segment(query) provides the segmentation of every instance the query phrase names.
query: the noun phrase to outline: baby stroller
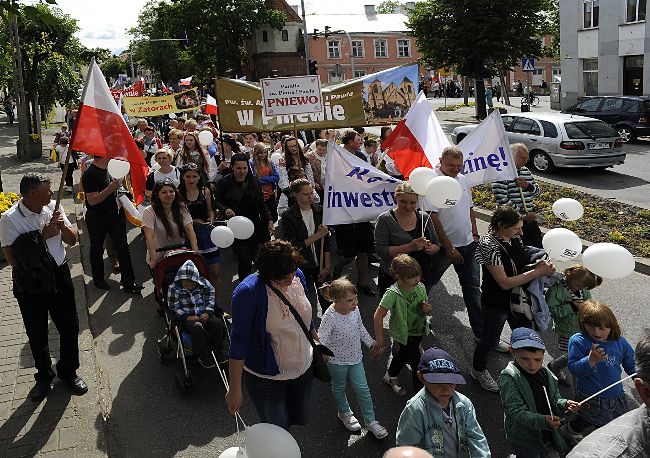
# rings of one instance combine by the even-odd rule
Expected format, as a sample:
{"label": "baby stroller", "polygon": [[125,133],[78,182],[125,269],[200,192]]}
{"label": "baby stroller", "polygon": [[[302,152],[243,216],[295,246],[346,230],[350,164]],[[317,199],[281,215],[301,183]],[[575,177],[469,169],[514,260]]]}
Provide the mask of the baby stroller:
{"label": "baby stroller", "polygon": [[[167,297],[168,289],[173,282],[179,269],[186,261],[191,260],[204,278],[209,278],[208,266],[202,256],[197,252],[179,246],[165,252],[156,265],[154,271],[154,293],[155,299],[162,308],[165,321],[166,331],[165,336],[158,340],[156,344],[157,356],[160,362],[164,364],[172,351],[176,349],[176,357],[181,363],[182,372],[176,372],[174,376],[176,386],[182,395],[189,390],[194,391],[195,387],[187,363],[188,359],[196,359],[197,355],[192,350],[192,339],[189,333],[183,331],[174,320],[174,313],[168,308]],[[219,317],[224,320],[227,330],[229,324],[222,313]]]}

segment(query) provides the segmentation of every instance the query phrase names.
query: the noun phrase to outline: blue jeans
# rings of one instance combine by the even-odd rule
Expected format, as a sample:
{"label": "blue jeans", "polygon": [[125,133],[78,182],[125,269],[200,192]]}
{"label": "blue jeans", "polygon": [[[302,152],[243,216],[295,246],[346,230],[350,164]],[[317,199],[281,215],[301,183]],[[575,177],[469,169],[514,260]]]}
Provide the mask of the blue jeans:
{"label": "blue jeans", "polygon": [[[570,424],[572,429],[577,432],[581,432],[589,426],[601,427],[629,411],[629,407],[625,393],[615,397],[606,397],[597,396],[583,405],[576,418],[573,419]],[[576,389],[575,399],[579,402],[588,397],[588,395]]]}
{"label": "blue jeans", "polygon": [[482,307],[483,327],[483,334],[480,340],[476,345],[473,357],[473,370],[480,371],[486,370],[489,355],[491,351],[499,342],[500,336],[506,321],[507,321],[511,329],[515,329],[519,327],[532,327],[532,322],[525,320],[518,319],[508,310],[499,310],[484,306]]}
{"label": "blue jeans", "polygon": [[360,406],[364,420],[366,424],[375,420],[374,408],[372,398],[368,387],[363,363],[359,363],[354,365],[343,365],[328,363],[328,366],[332,380],[331,385],[332,393],[339,413],[345,414],[351,411],[346,394],[346,389],[348,377],[354,391]]}
{"label": "blue jeans", "polygon": [[310,367],[305,373],[296,379],[284,380],[272,380],[259,377],[244,371],[244,381],[248,393],[259,417],[260,422],[275,424],[287,430],[292,425],[307,425],[313,398],[313,375]]}
{"label": "blue jeans", "polygon": [[560,456],[556,449],[551,446],[542,449],[532,448],[528,448],[513,444],[512,443],[513,450],[515,453],[517,458],[559,458]]}
{"label": "blue jeans", "polygon": [[[481,311],[480,267],[474,258],[475,253],[478,243],[474,242],[466,246],[454,247],[459,251],[465,261],[461,264],[454,264],[454,268],[457,274],[462,289],[463,299],[466,307],[471,328],[476,338],[481,338],[483,331],[483,321]],[[442,276],[452,263],[450,258],[442,253],[434,257],[434,274],[432,280],[432,284],[438,283]]]}

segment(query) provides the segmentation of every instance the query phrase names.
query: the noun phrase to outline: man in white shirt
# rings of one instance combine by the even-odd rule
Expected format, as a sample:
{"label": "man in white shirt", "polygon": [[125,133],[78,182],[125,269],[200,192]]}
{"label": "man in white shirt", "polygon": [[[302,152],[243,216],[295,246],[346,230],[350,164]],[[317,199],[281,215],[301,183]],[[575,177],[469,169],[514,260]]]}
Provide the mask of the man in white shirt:
{"label": "man in white shirt", "polygon": [[50,180],[39,173],[29,173],[21,179],[20,188],[22,199],[5,213],[0,220],[0,240],[6,259],[12,267],[13,291],[19,306],[37,371],[35,375],[36,384],[30,395],[33,402],[41,402],[51,389],[51,383],[55,375],[52,369],[48,341],[48,312],[60,335],[60,357],[56,367],[58,377],[65,382],[75,395],[84,395],[88,389],[85,383],[75,372],[79,367],[78,340],[79,326],[73,285],[67,260],[64,244],[73,245],[77,242],[77,232],[65,215],[63,208],[55,212],[55,202],[51,200]]}
{"label": "man in white shirt", "polygon": [[482,334],[481,296],[480,281],[480,269],[474,258],[474,254],[478,243],[479,236],[477,228],[470,188],[464,176],[460,173],[463,167],[463,153],[456,145],[444,149],[441,156],[439,169],[435,169],[437,174],[455,178],[460,184],[462,188],[462,197],[456,205],[450,208],[434,208],[431,217],[439,240],[445,253],[435,257],[435,280],[433,284],[437,283],[449,266],[453,264],[459,279],[471,327],[476,339],[480,338]]}

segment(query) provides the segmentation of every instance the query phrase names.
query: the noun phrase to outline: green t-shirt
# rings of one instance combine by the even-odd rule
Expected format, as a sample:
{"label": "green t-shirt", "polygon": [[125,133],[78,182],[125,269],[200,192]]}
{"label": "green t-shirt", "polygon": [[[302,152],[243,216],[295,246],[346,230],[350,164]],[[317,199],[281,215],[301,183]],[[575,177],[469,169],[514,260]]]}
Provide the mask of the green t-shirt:
{"label": "green t-shirt", "polygon": [[423,283],[419,283],[415,288],[409,291],[405,291],[401,289],[395,284],[388,288],[381,299],[380,306],[390,312],[389,325],[389,333],[394,340],[401,344],[406,345],[408,336],[420,336],[428,334],[428,323],[426,315],[419,309],[419,303],[428,299]]}

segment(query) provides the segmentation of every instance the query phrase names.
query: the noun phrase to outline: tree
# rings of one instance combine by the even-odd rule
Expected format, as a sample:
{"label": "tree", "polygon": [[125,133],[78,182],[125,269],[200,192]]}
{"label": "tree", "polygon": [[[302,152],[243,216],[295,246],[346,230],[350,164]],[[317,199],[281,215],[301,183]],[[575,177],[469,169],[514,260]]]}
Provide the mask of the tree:
{"label": "tree", "polygon": [[[229,72],[240,73],[242,59],[245,57],[244,45],[262,24],[268,24],[280,30],[284,24],[286,18],[282,12],[265,8],[263,0],[187,0],[181,2],[163,3],[153,0],[145,5],[138,21],[138,26],[130,31],[134,39],[131,49],[134,54],[134,59],[158,73],[163,80],[177,80],[182,77],[196,75],[200,81],[210,80],[216,75],[224,75]],[[171,39],[187,39],[187,42],[150,40]]]}
{"label": "tree", "polygon": [[101,68],[102,72],[106,78],[117,78],[121,74],[126,73],[127,67],[127,62],[124,58],[116,56],[110,56],[109,58],[100,60],[98,58],[98,64]]}
{"label": "tree", "polygon": [[400,5],[399,1],[393,0],[385,0],[376,6],[376,12],[379,14],[391,14],[395,13]]}
{"label": "tree", "polygon": [[412,32],[426,65],[435,68],[454,66],[459,73],[476,80],[475,88],[478,118],[482,119],[486,117],[486,107],[484,79],[493,77],[498,74],[499,70],[517,65],[522,57],[540,57],[544,52],[539,38],[548,33],[549,21],[552,0],[529,0],[525,2],[518,0],[457,0],[450,2],[443,0],[428,0],[416,3],[414,8],[408,12],[408,26]]}

